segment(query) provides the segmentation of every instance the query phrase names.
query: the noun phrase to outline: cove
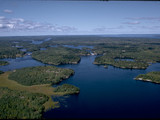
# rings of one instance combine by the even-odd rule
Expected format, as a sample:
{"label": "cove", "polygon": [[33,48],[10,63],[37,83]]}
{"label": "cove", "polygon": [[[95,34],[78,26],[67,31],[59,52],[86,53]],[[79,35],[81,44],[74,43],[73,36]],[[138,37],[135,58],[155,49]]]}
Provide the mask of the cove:
{"label": "cove", "polygon": [[[1,66],[0,65],[0,70],[6,72],[7,71],[11,71],[17,69],[18,69],[26,67],[39,66],[44,66],[44,64],[38,61],[33,59],[30,55],[25,55],[27,56],[17,58],[15,59],[10,58],[0,59],[1,60],[8,61],[9,63],[9,65]],[[27,53],[29,53],[28,51]]]}

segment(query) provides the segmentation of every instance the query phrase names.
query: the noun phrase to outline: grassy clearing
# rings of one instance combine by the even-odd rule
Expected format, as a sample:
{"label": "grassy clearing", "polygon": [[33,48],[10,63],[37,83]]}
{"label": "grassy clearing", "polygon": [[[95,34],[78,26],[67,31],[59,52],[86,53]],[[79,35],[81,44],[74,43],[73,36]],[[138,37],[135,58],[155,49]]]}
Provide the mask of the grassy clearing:
{"label": "grassy clearing", "polygon": [[15,81],[11,80],[8,79],[8,75],[12,72],[6,72],[0,75],[0,87],[6,87],[13,90],[26,91],[33,93],[41,93],[46,95],[50,97],[49,101],[48,101],[43,105],[45,106],[45,110],[50,109],[48,108],[53,108],[58,107],[58,102],[56,102],[52,101],[51,96],[54,95],[63,95],[63,93],[56,93],[54,92],[54,88],[49,84],[37,85],[29,86],[25,86],[20,84]]}

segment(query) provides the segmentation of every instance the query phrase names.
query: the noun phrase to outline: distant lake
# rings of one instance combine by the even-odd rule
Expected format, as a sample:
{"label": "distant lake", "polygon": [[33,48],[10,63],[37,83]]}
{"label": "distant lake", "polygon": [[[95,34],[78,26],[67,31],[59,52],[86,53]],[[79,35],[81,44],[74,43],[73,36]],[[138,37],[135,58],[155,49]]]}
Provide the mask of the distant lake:
{"label": "distant lake", "polygon": [[44,64],[40,62],[33,59],[32,58],[30,55],[26,55],[28,56],[21,57],[14,59],[9,58],[7,59],[0,59],[6,61],[7,61],[11,64],[3,66],[0,66],[0,70],[3,71],[10,71],[16,69],[18,69],[26,67],[39,66],[43,66]]}
{"label": "distant lake", "polygon": [[42,44],[43,42],[51,40],[53,38],[46,38],[48,39],[40,40],[35,40],[37,41],[33,40],[32,39],[32,44],[38,45],[36,44]]}
{"label": "distant lake", "polygon": [[93,46],[82,45],[78,46],[70,45],[63,45],[64,47],[73,48],[80,49],[84,48],[88,48],[93,49]]}

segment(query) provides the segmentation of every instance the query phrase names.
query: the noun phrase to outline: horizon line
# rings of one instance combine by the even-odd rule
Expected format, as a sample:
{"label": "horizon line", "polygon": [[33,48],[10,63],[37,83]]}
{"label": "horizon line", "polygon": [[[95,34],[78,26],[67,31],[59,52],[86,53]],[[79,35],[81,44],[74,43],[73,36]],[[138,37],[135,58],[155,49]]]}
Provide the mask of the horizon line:
{"label": "horizon line", "polygon": [[25,37],[29,36],[27,37],[32,36],[83,36],[81,35],[85,36],[88,36],[93,35],[91,36],[104,35],[160,35],[160,33],[148,34],[149,33],[139,34],[134,33],[136,34],[133,33],[131,34],[67,34],[57,35],[59,34],[55,35],[15,35],[1,36],[0,34],[0,37],[20,37],[27,36]]}

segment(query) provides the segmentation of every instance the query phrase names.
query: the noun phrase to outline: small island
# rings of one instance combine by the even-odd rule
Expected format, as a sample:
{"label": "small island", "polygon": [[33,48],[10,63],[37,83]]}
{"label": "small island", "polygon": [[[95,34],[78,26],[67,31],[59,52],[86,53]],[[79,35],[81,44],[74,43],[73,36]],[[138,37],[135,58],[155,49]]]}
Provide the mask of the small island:
{"label": "small island", "polygon": [[8,65],[9,63],[10,62],[4,61],[0,61],[0,66]]}
{"label": "small island", "polygon": [[67,95],[70,94],[78,94],[80,91],[81,90],[77,87],[73,85],[68,84],[64,84],[59,86],[58,86],[54,89],[54,93],[55,92],[61,93],[62,92]]}
{"label": "small island", "polygon": [[141,74],[139,75],[134,79],[138,80],[147,81],[155,83],[160,83],[160,71],[152,71],[154,72],[150,72],[146,74]]}

